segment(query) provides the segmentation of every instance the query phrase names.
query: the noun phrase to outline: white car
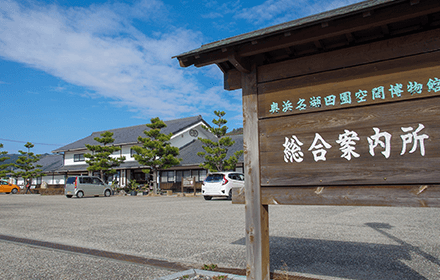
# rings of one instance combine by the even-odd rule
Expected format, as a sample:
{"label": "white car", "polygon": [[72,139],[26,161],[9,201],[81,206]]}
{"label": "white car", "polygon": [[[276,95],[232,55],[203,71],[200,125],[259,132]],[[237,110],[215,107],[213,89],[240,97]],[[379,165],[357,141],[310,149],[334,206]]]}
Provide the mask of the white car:
{"label": "white car", "polygon": [[232,187],[244,187],[244,174],[236,172],[214,172],[216,173],[211,173],[207,176],[202,185],[202,194],[205,200],[210,200],[214,197],[225,197],[232,200]]}

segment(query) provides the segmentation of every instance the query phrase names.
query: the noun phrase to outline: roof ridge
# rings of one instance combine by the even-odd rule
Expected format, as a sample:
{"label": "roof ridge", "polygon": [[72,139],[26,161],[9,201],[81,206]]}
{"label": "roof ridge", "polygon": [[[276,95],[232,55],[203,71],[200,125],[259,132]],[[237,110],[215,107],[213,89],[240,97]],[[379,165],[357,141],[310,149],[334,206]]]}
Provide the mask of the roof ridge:
{"label": "roof ridge", "polygon": [[[134,125],[132,126],[122,127],[111,129],[104,130],[98,131],[93,131],[91,135],[99,133],[101,133],[109,131],[114,131],[122,129],[132,128],[136,127],[145,126],[149,123],[145,123],[147,124]],[[197,116],[188,117],[175,119],[169,120],[163,120],[165,123],[170,122],[180,121],[185,120],[192,118],[202,119],[202,117],[201,115],[197,115]]]}

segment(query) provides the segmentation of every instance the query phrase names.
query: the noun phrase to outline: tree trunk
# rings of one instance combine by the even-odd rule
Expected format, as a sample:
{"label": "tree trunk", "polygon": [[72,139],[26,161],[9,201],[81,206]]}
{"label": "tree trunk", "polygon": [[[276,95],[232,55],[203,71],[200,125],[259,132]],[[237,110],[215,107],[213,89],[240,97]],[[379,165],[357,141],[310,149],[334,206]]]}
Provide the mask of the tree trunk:
{"label": "tree trunk", "polygon": [[157,186],[157,177],[158,171],[155,169],[153,169],[153,193],[156,194],[157,194],[158,189]]}

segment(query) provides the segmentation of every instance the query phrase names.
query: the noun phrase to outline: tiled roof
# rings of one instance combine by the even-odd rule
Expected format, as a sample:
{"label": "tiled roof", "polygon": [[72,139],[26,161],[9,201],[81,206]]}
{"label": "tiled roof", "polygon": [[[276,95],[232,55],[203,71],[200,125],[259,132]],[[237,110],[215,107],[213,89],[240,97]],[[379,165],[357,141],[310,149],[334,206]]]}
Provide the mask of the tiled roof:
{"label": "tiled roof", "polygon": [[[106,130],[113,133],[113,138],[116,140],[111,144],[116,145],[133,143],[137,143],[137,138],[140,136],[144,136],[144,131],[149,129],[145,124],[134,126],[121,128]],[[175,134],[182,130],[195,124],[201,121],[205,122],[204,121],[201,115],[197,116],[173,120],[165,121],[167,127],[161,130],[161,132],[167,134],[171,133]],[[53,151],[53,153],[63,152],[71,150],[84,149],[86,144],[95,145],[101,144],[93,139],[99,137],[101,133],[106,131],[100,131],[98,132],[94,132],[89,136],[67,145],[59,148]]]}
{"label": "tiled roof", "polygon": [[[197,155],[198,152],[202,152],[204,151],[202,147],[203,143],[199,140],[195,140],[180,149],[178,158],[183,158],[179,166],[189,166],[198,165],[204,162],[203,158]],[[236,151],[243,150],[243,135],[230,135],[231,139],[235,142],[233,146],[228,149],[227,158],[234,154]],[[242,154],[239,159],[239,162],[243,162],[244,158]]]}
{"label": "tiled roof", "polygon": [[37,163],[37,165],[42,165],[41,170],[42,168],[43,172],[52,172],[58,169],[63,166],[63,156],[61,155],[45,155],[47,156],[43,156]]}
{"label": "tiled roof", "polygon": [[[40,165],[43,167],[34,167],[37,169],[42,169],[43,172],[46,173],[55,171],[63,166],[63,156],[61,155],[43,154],[39,160],[38,162],[34,163],[34,166]],[[22,156],[18,154],[14,154],[10,155],[6,155],[12,158],[6,163],[15,163],[19,156]],[[20,169],[13,167],[8,167],[7,170],[19,171],[18,170]]]}

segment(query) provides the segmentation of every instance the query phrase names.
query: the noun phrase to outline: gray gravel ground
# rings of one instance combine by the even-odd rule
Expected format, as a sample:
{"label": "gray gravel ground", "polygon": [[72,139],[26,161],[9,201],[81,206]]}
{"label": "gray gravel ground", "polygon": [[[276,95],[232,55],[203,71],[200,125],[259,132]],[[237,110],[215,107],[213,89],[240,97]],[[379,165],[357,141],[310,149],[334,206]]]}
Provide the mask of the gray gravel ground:
{"label": "gray gravel ground", "polygon": [[152,279],[156,277],[169,275],[171,271],[154,267],[123,262],[114,261],[110,259],[94,257],[80,254],[69,253],[37,247],[22,245],[18,245],[15,243],[4,242],[0,241],[0,263],[2,267],[0,271],[0,279],[102,279]]}
{"label": "gray gravel ground", "polygon": [[[245,268],[244,218],[244,205],[234,205],[229,201],[217,199],[205,202],[202,197],[124,197],[68,199],[63,196],[17,195],[0,195],[0,234],[81,247],[101,250],[181,263],[195,267],[213,263],[220,267]],[[293,206],[269,206],[269,213],[272,270],[323,279],[440,279],[440,209],[422,208]],[[153,279],[176,272],[166,269],[80,254],[4,241],[0,239],[0,279]]]}

